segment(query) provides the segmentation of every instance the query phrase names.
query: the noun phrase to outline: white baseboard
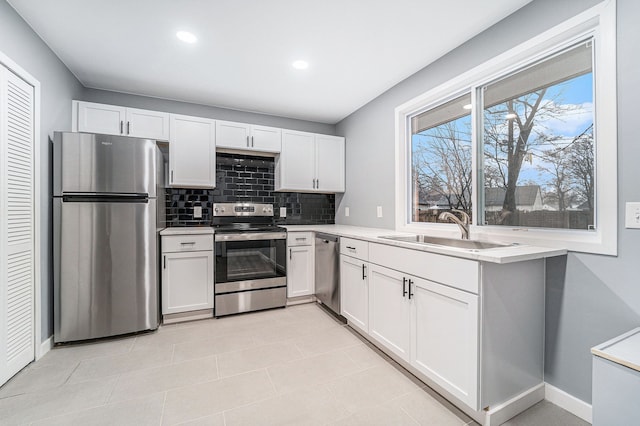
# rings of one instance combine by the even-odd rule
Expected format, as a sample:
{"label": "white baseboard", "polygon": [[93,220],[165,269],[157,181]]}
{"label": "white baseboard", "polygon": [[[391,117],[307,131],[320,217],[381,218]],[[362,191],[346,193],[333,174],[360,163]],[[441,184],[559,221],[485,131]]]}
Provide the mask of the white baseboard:
{"label": "white baseboard", "polygon": [[562,390],[547,383],[545,383],[545,399],[554,404],[579,417],[587,422],[592,423],[592,405],[585,402],[573,396]]}
{"label": "white baseboard", "polygon": [[43,357],[44,355],[52,349],[53,345],[53,335],[41,343],[39,347],[36,348],[36,354],[35,359],[36,361]]}
{"label": "white baseboard", "polygon": [[530,389],[499,405],[493,407],[489,410],[484,412],[484,421],[481,423],[485,426],[491,426],[500,425],[504,423],[508,420],[521,413],[544,399],[546,387],[544,383],[540,383],[540,384]]}

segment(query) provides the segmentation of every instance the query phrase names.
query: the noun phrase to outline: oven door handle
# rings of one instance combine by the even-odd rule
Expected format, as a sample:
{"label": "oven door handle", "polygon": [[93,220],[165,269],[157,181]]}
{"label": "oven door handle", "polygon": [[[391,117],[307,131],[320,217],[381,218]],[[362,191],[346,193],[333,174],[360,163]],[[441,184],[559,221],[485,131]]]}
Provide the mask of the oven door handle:
{"label": "oven door handle", "polygon": [[268,240],[279,240],[286,239],[286,232],[269,232],[257,233],[248,232],[244,233],[233,233],[215,234],[215,242],[224,241],[245,241]]}

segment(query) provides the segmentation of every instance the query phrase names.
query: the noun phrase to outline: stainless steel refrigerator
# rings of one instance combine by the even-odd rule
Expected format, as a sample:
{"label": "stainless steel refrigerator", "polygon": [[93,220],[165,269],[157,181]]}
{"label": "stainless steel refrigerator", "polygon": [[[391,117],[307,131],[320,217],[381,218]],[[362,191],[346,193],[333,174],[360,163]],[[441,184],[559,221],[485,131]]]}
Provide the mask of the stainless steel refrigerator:
{"label": "stainless steel refrigerator", "polygon": [[164,164],[162,155],[154,140],[95,134],[55,132],[53,144],[54,314],[54,343],[70,342],[118,335],[157,328],[159,324],[158,232],[163,225],[163,200]]}

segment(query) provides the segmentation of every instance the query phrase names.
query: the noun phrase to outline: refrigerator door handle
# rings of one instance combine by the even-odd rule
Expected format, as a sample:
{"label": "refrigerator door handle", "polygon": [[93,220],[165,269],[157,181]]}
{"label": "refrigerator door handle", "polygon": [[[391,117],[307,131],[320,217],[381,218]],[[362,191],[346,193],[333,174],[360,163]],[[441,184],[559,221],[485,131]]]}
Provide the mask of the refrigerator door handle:
{"label": "refrigerator door handle", "polygon": [[110,194],[107,196],[103,195],[83,194],[76,195],[64,195],[61,200],[64,202],[93,203],[149,203],[149,197],[145,194],[137,194],[133,195],[129,194]]}

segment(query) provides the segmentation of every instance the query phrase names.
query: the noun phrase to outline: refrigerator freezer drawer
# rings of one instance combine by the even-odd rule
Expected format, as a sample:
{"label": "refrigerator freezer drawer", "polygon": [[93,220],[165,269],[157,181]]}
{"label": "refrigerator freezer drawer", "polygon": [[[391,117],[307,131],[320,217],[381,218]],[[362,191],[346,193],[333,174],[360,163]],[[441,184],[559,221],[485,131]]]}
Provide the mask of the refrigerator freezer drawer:
{"label": "refrigerator freezer drawer", "polygon": [[54,339],[56,343],[83,340],[116,335],[157,328],[159,322],[157,266],[156,199],[133,203],[111,202],[107,199],[101,202],[70,202],[54,197],[54,254],[55,258],[54,289]]}

